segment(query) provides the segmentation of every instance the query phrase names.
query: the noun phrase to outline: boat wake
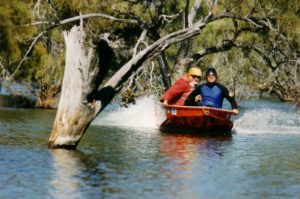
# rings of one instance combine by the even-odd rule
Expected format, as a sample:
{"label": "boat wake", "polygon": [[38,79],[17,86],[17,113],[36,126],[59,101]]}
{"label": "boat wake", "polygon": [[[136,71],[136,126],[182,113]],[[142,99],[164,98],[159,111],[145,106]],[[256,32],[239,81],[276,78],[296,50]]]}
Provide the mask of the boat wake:
{"label": "boat wake", "polygon": [[294,109],[286,110],[282,109],[266,108],[261,109],[251,110],[245,110],[239,118],[235,120],[233,130],[238,134],[300,134],[300,114]]}
{"label": "boat wake", "polygon": [[[253,101],[249,101],[243,104],[239,115],[235,118],[233,130],[236,134],[300,134],[300,112],[297,113],[295,106],[285,104],[280,102],[264,101],[259,101],[255,100]],[[136,104],[133,104],[126,108],[115,105],[111,105],[102,113],[96,118],[92,125],[101,126],[115,126],[129,128],[146,128],[157,129],[160,123],[164,121],[164,114],[162,108],[157,103],[156,98],[151,96],[149,97],[143,97],[136,101]]]}
{"label": "boat wake", "polygon": [[144,97],[137,100],[135,104],[132,104],[127,107],[120,107],[118,106],[113,108],[109,108],[109,110],[102,113],[95,120],[91,125],[104,126],[118,126],[122,127],[141,128],[158,128],[159,120],[162,115],[158,115],[161,111],[157,105],[155,98],[151,96],[149,97]]}

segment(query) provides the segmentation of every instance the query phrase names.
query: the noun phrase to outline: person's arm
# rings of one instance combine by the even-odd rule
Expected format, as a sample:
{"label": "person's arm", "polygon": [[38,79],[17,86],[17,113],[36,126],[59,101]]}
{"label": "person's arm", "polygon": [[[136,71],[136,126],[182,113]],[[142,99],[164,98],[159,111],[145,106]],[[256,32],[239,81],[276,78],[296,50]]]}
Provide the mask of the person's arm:
{"label": "person's arm", "polygon": [[160,99],[160,101],[167,105],[174,99],[177,97],[181,96],[188,88],[187,86],[179,82],[181,81],[178,80],[176,81],[175,81],[174,85],[171,86],[164,94]]}
{"label": "person's arm", "polygon": [[187,106],[196,106],[198,105],[196,101],[195,102],[196,96],[198,96],[200,94],[199,91],[199,87],[197,86],[189,95],[185,101],[184,105]]}
{"label": "person's arm", "polygon": [[221,88],[224,98],[225,98],[230,102],[232,109],[233,112],[234,110],[235,114],[238,114],[239,112],[237,108],[238,108],[238,106],[236,100],[234,96],[230,96],[229,94],[229,90],[224,86],[220,84],[219,85],[220,89]]}

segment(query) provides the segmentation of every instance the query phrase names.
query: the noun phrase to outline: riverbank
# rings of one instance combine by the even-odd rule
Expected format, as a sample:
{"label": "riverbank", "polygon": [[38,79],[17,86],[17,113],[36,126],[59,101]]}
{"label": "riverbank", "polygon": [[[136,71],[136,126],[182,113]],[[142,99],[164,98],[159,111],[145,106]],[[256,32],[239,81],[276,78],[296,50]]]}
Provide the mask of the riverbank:
{"label": "riverbank", "polygon": [[5,80],[6,81],[0,81],[0,107],[4,107],[27,108],[38,108],[55,109],[58,107],[59,97],[59,93],[57,96],[51,97],[53,96],[49,97],[41,96],[43,95],[40,89],[35,85],[31,83]]}
{"label": "riverbank", "polygon": [[0,82],[0,106],[9,107],[15,107],[30,108],[35,107],[35,105],[37,101],[38,91],[34,86],[27,83],[20,83],[16,81],[9,81],[5,80],[5,81]]}
{"label": "riverbank", "polygon": [[16,95],[8,96],[0,95],[0,107],[7,107],[24,108],[34,108],[36,102],[33,100],[32,100],[20,95]]}
{"label": "riverbank", "polygon": [[[22,83],[15,81],[9,81],[5,80],[5,81],[0,82],[0,107],[5,107],[28,108],[33,108],[52,109],[56,109],[58,106],[60,94],[59,89],[56,95],[52,95],[50,94],[43,96],[41,91],[38,87],[33,84],[27,83]],[[236,91],[237,95],[237,100],[239,104],[248,99],[254,99],[275,98],[279,98],[273,94],[273,95],[267,92],[263,92],[255,89],[248,86],[240,85]],[[300,98],[294,102],[300,107]],[[121,99],[116,101],[119,101],[121,105]]]}

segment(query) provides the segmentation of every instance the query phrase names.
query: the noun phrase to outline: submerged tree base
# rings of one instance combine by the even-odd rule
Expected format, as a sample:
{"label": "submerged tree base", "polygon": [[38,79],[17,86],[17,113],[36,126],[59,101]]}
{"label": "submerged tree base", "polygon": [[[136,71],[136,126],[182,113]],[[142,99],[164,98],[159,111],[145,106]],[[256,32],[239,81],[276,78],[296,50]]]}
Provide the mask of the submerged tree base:
{"label": "submerged tree base", "polygon": [[76,150],[77,144],[73,145],[68,144],[58,145],[53,142],[55,141],[51,141],[49,142],[48,143],[48,148],[53,149],[65,149],[72,150]]}

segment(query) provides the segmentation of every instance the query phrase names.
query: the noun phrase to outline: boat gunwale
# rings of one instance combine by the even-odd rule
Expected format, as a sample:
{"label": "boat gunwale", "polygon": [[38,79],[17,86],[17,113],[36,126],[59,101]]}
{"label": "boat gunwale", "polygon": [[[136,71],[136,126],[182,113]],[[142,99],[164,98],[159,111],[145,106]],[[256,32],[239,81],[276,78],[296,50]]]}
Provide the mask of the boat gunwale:
{"label": "boat gunwale", "polygon": [[225,109],[213,108],[214,107],[200,106],[188,106],[172,105],[166,105],[162,103],[161,104],[162,106],[166,108],[172,108],[185,109],[198,110],[196,109],[201,110],[213,110],[220,111],[226,113],[233,114],[231,115],[235,115],[237,114],[233,111]]}

